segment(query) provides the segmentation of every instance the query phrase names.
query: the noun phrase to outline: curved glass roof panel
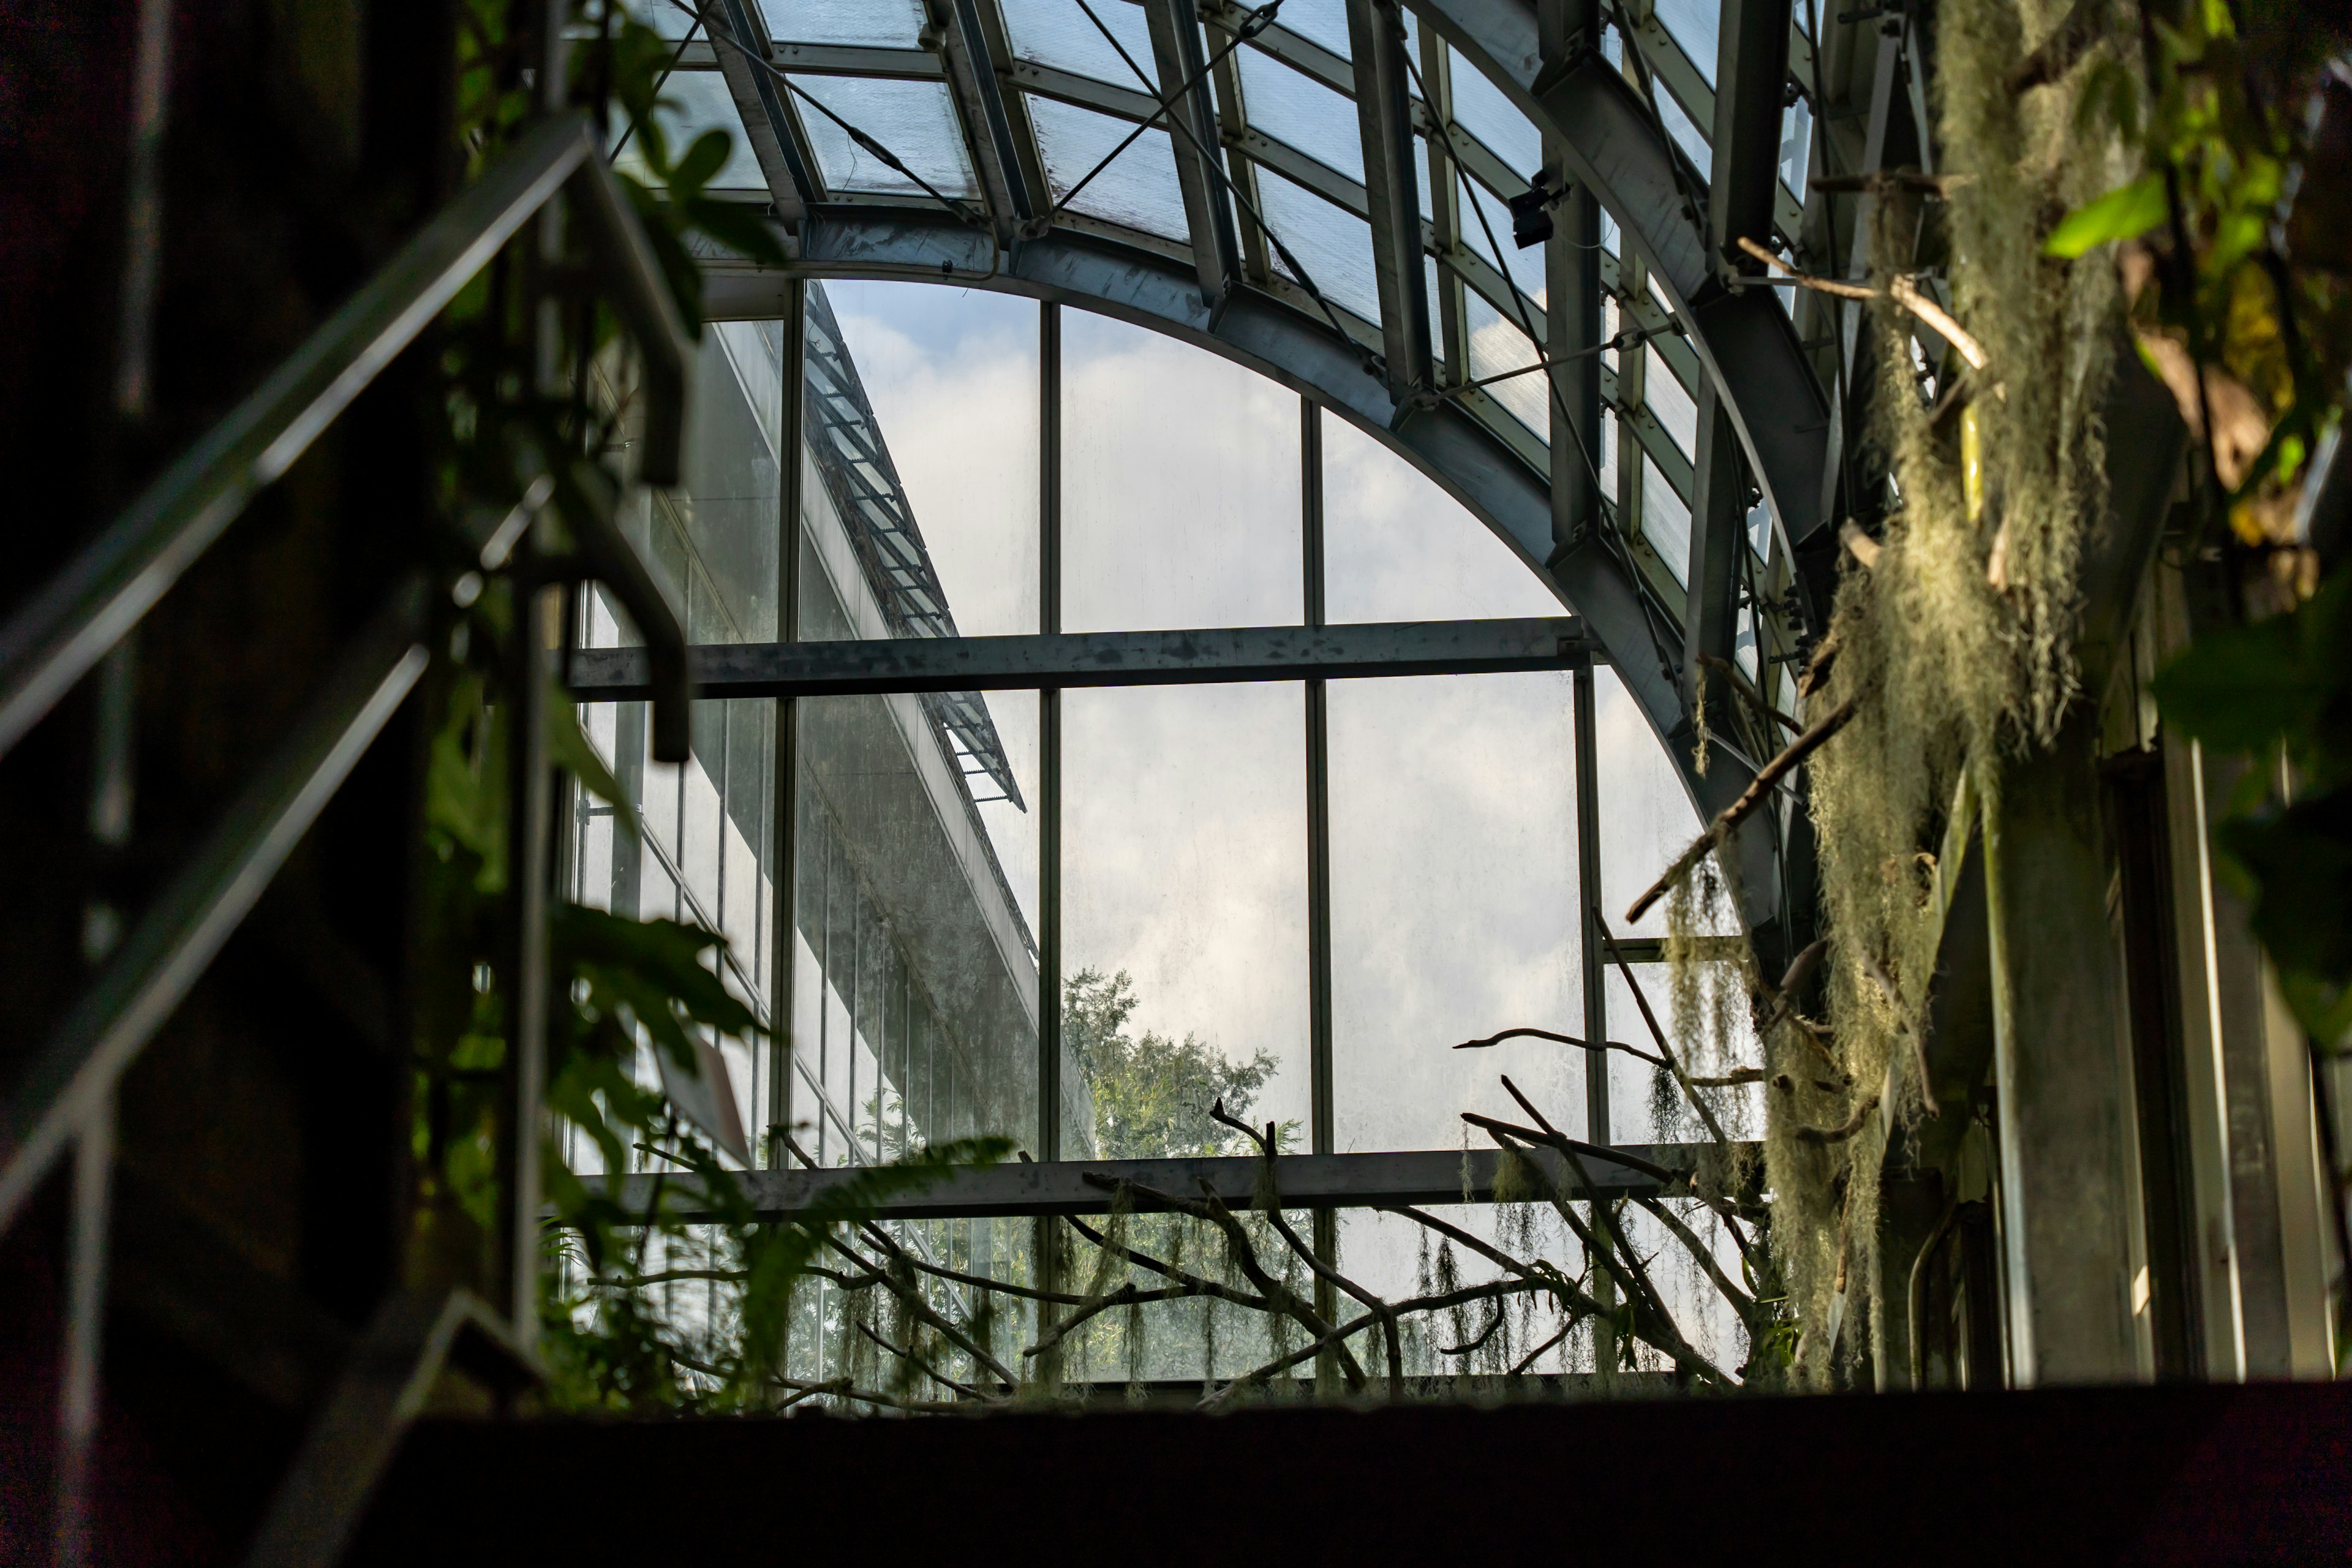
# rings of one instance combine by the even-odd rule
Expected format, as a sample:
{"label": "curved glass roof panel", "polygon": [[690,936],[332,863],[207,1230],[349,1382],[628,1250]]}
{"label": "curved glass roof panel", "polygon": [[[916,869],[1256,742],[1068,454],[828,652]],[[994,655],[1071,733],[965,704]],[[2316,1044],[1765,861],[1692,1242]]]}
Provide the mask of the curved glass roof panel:
{"label": "curved glass roof panel", "polygon": [[1703,179],[1711,178],[1711,148],[1705,134],[1690,117],[1673,92],[1654,79],[1653,83],[1661,121],[1669,135],[1689,156]]}
{"label": "curved glass roof panel", "polygon": [[1276,18],[1278,25],[1346,58],[1350,58],[1350,44],[1343,0],[1286,0]]}
{"label": "curved glass roof panel", "polygon": [[1251,126],[1361,184],[1364,177],[1361,139],[1355,105],[1344,96],[1251,47],[1236,51],[1245,115]]}
{"label": "curved glass roof panel", "polygon": [[[1538,363],[1534,344],[1517,324],[1507,320],[1475,291],[1465,291],[1465,311],[1469,333],[1468,354],[1473,380],[1526,369]],[[1544,375],[1533,372],[1494,383],[1483,390],[1540,439],[1549,440],[1549,411]]]}
{"label": "curved glass roof panel", "polygon": [[[1364,221],[1267,169],[1259,171],[1260,208],[1272,229],[1308,271],[1316,289],[1333,303],[1373,322],[1380,319],[1379,297],[1370,226]],[[1276,255],[1276,268],[1290,277],[1293,270]]]}
{"label": "curved glass roof panel", "polygon": [[1641,535],[1662,558],[1677,583],[1686,584],[1690,542],[1690,515],[1687,508],[1646,454],[1643,460],[1643,477]]}
{"label": "curved glass roof panel", "polygon": [[[727,132],[730,139],[728,158],[709,184],[711,190],[767,190],[765,178],[741,129],[740,118],[723,77],[718,72],[680,70],[672,72],[661,89],[663,104],[658,115],[672,159],[677,157],[698,137],[711,129]],[[647,172],[642,150],[633,138],[616,158],[617,168],[642,176]]]}
{"label": "curved glass roof panel", "polygon": [[[1123,87],[1139,87],[1136,72],[1075,0],[1002,0],[1003,14],[1013,51],[1018,58]],[[1147,21],[1141,8],[1127,0],[1087,0],[1096,16],[1146,73],[1156,69]]]}
{"label": "curved glass roof panel", "polygon": [[919,0],[760,0],[761,10],[771,37],[776,41],[845,46],[918,47],[923,18]]}
{"label": "curved glass roof panel", "polygon": [[[789,79],[793,87],[891,151],[917,177],[948,197],[973,196],[977,187],[969,156],[946,85],[938,81],[795,75]],[[800,116],[829,189],[925,196],[920,184],[856,143],[839,122],[821,110],[803,102]]]}
{"label": "curved glass roof panel", "polygon": [[1136,129],[1131,121],[1030,94],[1026,103],[1054,198],[1058,203],[1068,198],[1070,210],[1173,239],[1187,239],[1189,231],[1169,132],[1156,128],[1147,129],[1120,149]]}
{"label": "curved glass roof panel", "polygon": [[1654,0],[1654,13],[1709,86],[1715,86],[1719,44],[1720,0]]}
{"label": "curved glass roof panel", "polygon": [[1678,447],[1686,456],[1696,454],[1697,413],[1694,398],[1654,347],[1645,347],[1644,400]]}
{"label": "curved glass roof panel", "polygon": [[1537,129],[1483,73],[1457,58],[1450,74],[1455,123],[1525,179],[1530,177],[1541,164],[1541,137]]}

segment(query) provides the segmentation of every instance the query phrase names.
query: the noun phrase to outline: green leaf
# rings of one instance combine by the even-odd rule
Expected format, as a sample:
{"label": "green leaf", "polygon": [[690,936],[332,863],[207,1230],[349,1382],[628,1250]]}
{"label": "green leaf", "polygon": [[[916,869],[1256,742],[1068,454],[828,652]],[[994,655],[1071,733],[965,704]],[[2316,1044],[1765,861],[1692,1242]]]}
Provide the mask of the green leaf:
{"label": "green leaf", "polygon": [[2164,718],[2212,750],[2226,752],[2252,752],[2268,747],[2316,717],[2341,673],[2309,667],[2302,658],[2294,616],[2280,616],[2254,624],[2207,633],[2156,675],[2151,686]]}
{"label": "green leaf", "polygon": [[2153,172],[2132,183],[2108,193],[2066,215],[2043,243],[2043,254],[2072,259],[2105,242],[2138,237],[2168,217],[2166,193],[2161,175]]}
{"label": "green leaf", "polygon": [[713,176],[724,166],[731,146],[731,139],[727,131],[713,129],[698,137],[671,171],[669,182],[673,195],[697,195]]}

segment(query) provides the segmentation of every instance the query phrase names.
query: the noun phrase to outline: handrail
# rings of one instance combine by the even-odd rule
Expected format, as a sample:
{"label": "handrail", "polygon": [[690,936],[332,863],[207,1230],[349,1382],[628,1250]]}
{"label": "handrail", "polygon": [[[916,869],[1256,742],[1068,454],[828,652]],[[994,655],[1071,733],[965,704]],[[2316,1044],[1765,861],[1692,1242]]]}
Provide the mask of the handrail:
{"label": "handrail", "polygon": [[[572,188],[605,281],[644,357],[649,405],[640,473],[648,484],[677,482],[690,341],[644,236],[584,114],[552,118],[530,132],[405,246],[253,393],[171,466],[35,597],[0,626],[0,754],[5,754],[147,613],[262,489],[275,481],[560,189]],[[675,616],[634,603],[629,607],[649,644],[677,630]],[[680,656],[677,682],[656,697],[657,705],[677,708],[680,733],[689,696]]]}
{"label": "handrail", "polygon": [[302,721],[246,787],[196,854],[168,884],[87,993],[11,1083],[0,1106],[0,1230],[4,1230],[94,1109],[102,1105],[117,1079],[180,1004],[422,674],[427,664],[425,582],[414,574],[356,639]]}

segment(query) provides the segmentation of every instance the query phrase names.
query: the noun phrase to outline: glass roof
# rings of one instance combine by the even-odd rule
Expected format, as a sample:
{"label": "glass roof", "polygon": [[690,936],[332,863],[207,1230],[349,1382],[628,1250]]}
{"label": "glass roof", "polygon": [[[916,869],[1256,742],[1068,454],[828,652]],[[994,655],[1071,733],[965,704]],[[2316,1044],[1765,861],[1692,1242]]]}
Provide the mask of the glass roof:
{"label": "glass roof", "polygon": [[[1243,13],[1212,7],[1195,47],[1199,87],[1219,127],[1210,161],[1253,281],[1319,320],[1322,312],[1297,285],[1311,284],[1364,349],[1381,349],[1379,272],[1344,0],[1286,0],[1273,25],[1245,42],[1228,30]],[[982,53],[1005,57],[985,74],[1003,83],[1014,163],[1043,182],[1041,199],[1114,239],[1125,232],[1159,251],[1192,241],[1179,167],[1199,154],[1159,108],[1163,66],[1141,5],[1124,0],[975,0]],[[797,148],[827,200],[898,201],[935,213],[942,197],[965,219],[992,203],[971,139],[987,120],[978,102],[959,101],[953,45],[926,28],[918,0],[760,0],[759,16],[777,56],[763,67],[784,91],[778,144]],[[1515,245],[1507,204],[1542,166],[1542,136],[1496,85],[1436,39],[1424,44],[1408,12],[1410,89],[1415,100],[1413,176],[1421,211],[1432,344],[1441,382],[1490,377],[1534,365],[1549,295],[1545,247]],[[1597,456],[1612,475],[1657,474],[1656,483],[1622,483],[1612,497],[1630,531],[1664,541],[1685,536],[1696,416],[1686,386],[1695,363],[1684,344],[1668,342],[1636,399],[1657,416],[1612,424],[1646,465],[1629,468],[1614,448]],[[1718,0],[1660,0],[1635,31],[1664,129],[1706,178],[1719,15]],[[732,38],[689,40],[664,89],[678,134],[738,123],[736,103],[719,74]],[[1538,466],[1552,426],[1545,376],[1533,373],[1487,385],[1462,404]],[[1604,283],[1644,298],[1622,324],[1662,327],[1638,263],[1618,261],[1617,226],[1603,216]],[[752,195],[791,188],[784,170],[765,171],[741,139],[713,187]],[[1802,99],[1782,116],[1782,183],[1802,188],[1814,126]],[[667,36],[683,37],[691,22],[681,5],[632,0]],[[1664,496],[1685,518],[1644,530],[1638,511]],[[1685,563],[1675,558],[1653,584],[1674,604]],[[1613,353],[1603,374],[1604,396],[1621,415]],[[1623,40],[1612,26],[1603,38],[1608,56],[1625,69]],[[1426,94],[1451,106],[1443,124],[1419,100]],[[1454,187],[1450,201],[1433,200],[1433,180]],[[1796,199],[1781,191],[1784,222]]]}

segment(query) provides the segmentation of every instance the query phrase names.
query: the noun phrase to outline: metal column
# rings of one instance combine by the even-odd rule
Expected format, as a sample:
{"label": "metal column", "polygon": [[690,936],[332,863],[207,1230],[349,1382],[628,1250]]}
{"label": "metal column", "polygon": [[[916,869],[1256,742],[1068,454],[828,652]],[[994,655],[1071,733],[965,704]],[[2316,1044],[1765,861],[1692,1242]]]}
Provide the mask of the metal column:
{"label": "metal column", "polygon": [[[771,1049],[767,1116],[769,1137],[761,1163],[774,1167],[787,1163],[793,1100],[798,825],[799,732],[797,699],[778,699],[773,715],[771,806],[771,963],[769,987]],[[776,636],[781,642],[797,641],[800,635],[800,567],[803,426],[805,283],[795,279],[786,285],[782,330],[780,423],[780,502]]]}

